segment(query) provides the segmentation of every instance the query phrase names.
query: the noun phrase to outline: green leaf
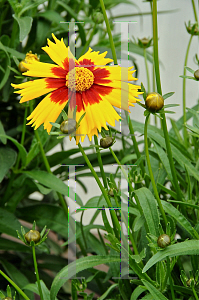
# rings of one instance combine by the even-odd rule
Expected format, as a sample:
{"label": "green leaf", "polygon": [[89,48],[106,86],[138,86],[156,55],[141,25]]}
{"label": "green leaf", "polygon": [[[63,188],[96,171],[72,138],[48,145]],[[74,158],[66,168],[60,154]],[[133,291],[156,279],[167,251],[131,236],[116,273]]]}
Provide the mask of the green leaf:
{"label": "green leaf", "polygon": [[171,245],[166,248],[165,249],[158,252],[149,260],[143,269],[143,273],[144,273],[154,265],[158,262],[162,260],[166,259],[166,257],[171,257],[183,255],[199,255],[199,240],[191,240]]}
{"label": "green leaf", "polygon": [[115,289],[118,285],[117,282],[116,284],[112,284],[106,291],[103,295],[98,298],[98,300],[102,300],[106,298],[111,291]]}
{"label": "green leaf", "polygon": [[168,177],[170,180],[171,182],[173,179],[171,171],[170,166],[170,165],[168,157],[166,153],[162,147],[161,147],[155,142],[154,141],[154,145],[156,152],[160,159],[167,173]]}
{"label": "green leaf", "polygon": [[159,236],[159,222],[160,222],[157,208],[157,204],[156,200],[150,190],[144,187],[134,191],[138,198],[141,206],[143,210],[143,213],[147,223],[148,228],[150,233],[156,236]]}
{"label": "green leaf", "polygon": [[7,135],[4,135],[0,134],[0,137],[5,137],[10,140],[15,144],[19,151],[22,162],[22,165],[25,166],[26,164],[26,159],[27,153],[25,148],[19,143],[18,142],[18,141],[11,137]]}
{"label": "green leaf", "polygon": [[163,95],[163,99],[165,100],[173,95],[175,92],[170,92],[168,93],[167,93]]}
{"label": "green leaf", "polygon": [[154,298],[154,300],[168,300],[168,298],[167,298],[158,290],[151,284],[147,281],[143,279],[142,280],[143,283],[149,291],[150,293]]}
{"label": "green leaf", "polygon": [[15,164],[17,156],[17,153],[11,148],[0,148],[0,182],[1,182],[7,173],[10,168]]}
{"label": "green leaf", "polygon": [[196,72],[194,70],[190,68],[185,66],[185,69],[191,73],[194,74]]}
{"label": "green leaf", "polygon": [[2,60],[4,61],[0,63],[3,65],[1,65],[2,69],[4,66],[5,70],[4,69],[2,70],[4,74],[2,74],[2,77],[0,72],[0,79],[1,80],[0,85],[0,89],[2,89],[2,88],[6,83],[10,74],[10,68],[7,66],[11,66],[10,58],[7,52],[6,47],[4,47],[4,46],[0,41],[0,50],[4,51],[5,55],[6,55],[6,59]]}
{"label": "green leaf", "polygon": [[198,234],[195,230],[191,225],[184,215],[181,214],[174,206],[169,203],[165,201],[161,200],[161,202],[165,211],[166,212],[176,220],[193,238],[199,239],[199,235]]}
{"label": "green leaf", "polygon": [[[22,290],[25,285],[29,284],[29,282],[26,276],[15,267],[13,263],[12,264],[5,260],[6,259],[1,259],[1,262],[5,270],[8,275],[15,283],[17,285],[18,285]],[[33,293],[27,292],[29,293],[26,293],[28,297],[32,300],[34,300],[34,296]]]}
{"label": "green leaf", "polygon": [[[5,133],[3,125],[1,121],[0,122],[0,135],[3,134],[1,135],[6,135],[6,133]],[[7,139],[5,137],[1,138],[3,137],[0,137],[1,142],[4,144],[6,144],[7,143]]]}
{"label": "green leaf", "polygon": [[143,286],[137,286],[139,287],[135,288],[131,296],[131,299],[129,300],[137,300],[138,297],[145,291],[146,291],[147,288]]}
{"label": "green leaf", "polygon": [[30,31],[32,26],[33,18],[29,16],[21,17],[20,18],[14,15],[13,16],[14,18],[18,23],[20,31],[19,38],[20,38],[20,42],[22,42],[27,35],[28,35]]}
{"label": "green leaf", "polygon": [[[22,252],[28,253],[32,253],[32,252],[31,248],[26,246],[27,245],[20,244],[16,242],[3,238],[0,237],[0,248],[1,250],[10,251],[10,250]],[[17,233],[14,234],[16,234],[15,237],[17,236]]]}
{"label": "green leaf", "polygon": [[21,227],[21,225],[20,223],[15,216],[15,215],[7,211],[6,209],[0,208],[0,231],[1,233],[5,233],[12,236],[17,237],[17,235],[16,230],[20,231]]}
{"label": "green leaf", "polygon": [[[46,300],[50,300],[50,292],[43,281],[41,279],[40,281],[41,287],[44,299]],[[25,285],[23,289],[26,290],[33,291],[31,292],[38,294],[36,295],[40,295],[39,293],[38,286],[37,282],[34,284],[27,284],[26,287]],[[56,300],[58,300],[56,296],[55,299]]]}
{"label": "green leaf", "polygon": [[38,204],[20,208],[17,209],[16,212],[17,217],[31,223],[35,220],[38,226],[44,227],[45,225],[52,230],[58,233],[64,237],[67,238],[68,234],[68,222],[62,208],[54,205],[48,204]]}
{"label": "green leaf", "polygon": [[[88,269],[101,264],[107,264],[113,262],[120,262],[121,260],[120,256],[107,256],[98,255],[94,256],[89,256],[81,258],[80,258],[63,268],[56,276],[53,281],[50,292],[51,300],[54,300],[58,292],[64,283],[77,274],[81,271]],[[69,273],[68,271],[70,271],[70,275]]]}

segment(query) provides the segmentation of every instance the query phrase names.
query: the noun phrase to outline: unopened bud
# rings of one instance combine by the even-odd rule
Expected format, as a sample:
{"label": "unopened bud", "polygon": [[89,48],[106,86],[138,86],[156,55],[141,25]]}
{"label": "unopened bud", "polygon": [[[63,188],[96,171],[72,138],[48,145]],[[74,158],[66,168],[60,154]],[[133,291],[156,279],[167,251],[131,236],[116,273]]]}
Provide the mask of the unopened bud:
{"label": "unopened bud", "polygon": [[156,112],[163,108],[164,104],[164,99],[159,93],[155,92],[152,92],[147,95],[145,103],[147,108],[148,108],[148,110],[152,112]]}
{"label": "unopened bud", "polygon": [[157,242],[158,246],[162,248],[164,248],[168,246],[171,242],[171,241],[170,237],[166,234],[163,234],[159,236]]}
{"label": "unopened bud", "polygon": [[25,237],[26,241],[29,243],[31,243],[31,241],[35,241],[33,242],[38,243],[40,241],[41,237],[39,231],[34,230],[30,230],[30,231],[26,233],[24,237]]}

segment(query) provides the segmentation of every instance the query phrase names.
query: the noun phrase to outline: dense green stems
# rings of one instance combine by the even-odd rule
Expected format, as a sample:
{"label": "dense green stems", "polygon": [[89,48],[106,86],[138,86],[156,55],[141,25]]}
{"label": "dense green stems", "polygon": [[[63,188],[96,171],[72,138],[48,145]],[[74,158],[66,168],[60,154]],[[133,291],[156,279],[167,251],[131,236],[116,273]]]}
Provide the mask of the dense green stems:
{"label": "dense green stems", "polygon": [[170,291],[171,289],[172,300],[175,300],[175,296],[174,291],[172,279],[170,267],[170,259],[171,258],[167,257],[167,266],[169,277],[169,281]]}
{"label": "dense green stems", "polygon": [[96,135],[94,135],[94,139],[96,147],[96,151],[99,165],[101,173],[102,178],[103,180],[104,186],[107,190],[108,189],[107,182],[103,166],[101,155],[98,145],[98,139]]}
{"label": "dense green stems", "polygon": [[23,299],[30,300],[24,292],[10,279],[4,272],[0,270],[0,274],[11,284],[12,284],[12,285],[21,296],[25,298]]}
{"label": "dense green stems", "polygon": [[[187,130],[185,126],[187,120],[186,119],[186,78],[183,78],[183,115],[184,131],[184,136],[185,146],[188,146],[188,139],[187,141],[188,137]],[[191,43],[193,36],[191,35],[187,48],[186,53],[184,65],[184,69],[183,73],[184,77],[186,75],[186,71],[185,66],[187,66],[188,56],[190,48]]]}
{"label": "dense green stems", "polygon": [[109,23],[106,12],[103,0],[100,0],[100,4],[102,9],[102,11],[106,25],[107,30],[109,37],[110,45],[111,49],[114,62],[115,66],[117,63],[117,58],[114,44],[112,35]]}
{"label": "dense green stems", "polygon": [[95,33],[96,27],[96,23],[93,28],[89,38],[86,42],[80,54],[80,57],[84,54],[87,48],[90,44],[90,42],[91,42],[93,37]]}
{"label": "dense green stems", "polygon": [[192,3],[194,14],[195,19],[198,25],[198,18],[197,14],[194,0],[192,0]]}
{"label": "dense green stems", "polygon": [[154,192],[156,199],[158,203],[159,207],[160,210],[166,227],[167,223],[167,219],[161,202],[159,196],[156,185],[153,174],[150,161],[148,147],[147,132],[147,128],[149,116],[149,114],[148,114],[145,121],[144,134],[144,136],[145,152],[148,168],[150,177]]}
{"label": "dense green stems", "polygon": [[[84,150],[80,143],[78,143],[78,146],[83,157],[84,157],[85,161],[87,164],[90,170],[98,185],[106,201],[109,208],[113,207],[112,206],[112,204],[108,196],[107,192],[103,186],[96,173],[93,167],[84,151]],[[119,238],[120,226],[119,222],[115,213],[115,211],[111,210],[110,209],[110,213],[112,218],[113,223],[113,227],[115,231],[117,237]]]}
{"label": "dense green stems", "polygon": [[[154,51],[154,55],[155,73],[156,79],[157,91],[161,96],[162,94],[161,85],[159,68],[158,49],[158,44],[157,25],[157,5],[156,1],[158,0],[153,0],[153,33]],[[174,165],[173,157],[170,144],[169,136],[167,128],[165,113],[161,114],[162,120],[161,122],[164,135],[165,139],[166,146],[169,162],[172,174],[175,189],[177,193],[179,201],[182,199],[181,191],[178,182],[176,172]]]}
{"label": "dense green stems", "polygon": [[44,300],[42,291],[40,282],[38,270],[36,258],[35,247],[35,245],[33,246],[32,247],[33,258],[35,271],[38,287],[39,293],[41,300]]}
{"label": "dense green stems", "polygon": [[146,70],[147,80],[147,93],[150,93],[150,79],[148,65],[147,61],[146,48],[144,48],[144,57]]}

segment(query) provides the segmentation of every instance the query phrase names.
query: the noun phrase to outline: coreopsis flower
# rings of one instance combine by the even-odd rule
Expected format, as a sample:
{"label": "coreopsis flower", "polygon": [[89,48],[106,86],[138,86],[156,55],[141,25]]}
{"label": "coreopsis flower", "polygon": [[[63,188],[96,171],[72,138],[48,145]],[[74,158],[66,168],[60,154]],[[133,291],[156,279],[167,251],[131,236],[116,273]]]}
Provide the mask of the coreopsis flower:
{"label": "coreopsis flower", "polygon": [[59,40],[52,33],[55,43],[48,39],[48,46],[42,48],[56,64],[43,63],[35,60],[28,64],[23,62],[24,67],[29,70],[22,75],[34,77],[41,77],[43,78],[18,84],[12,84],[13,87],[21,90],[14,92],[21,95],[20,103],[28,101],[46,94],[45,98],[41,101],[27,119],[30,121],[27,125],[31,124],[37,129],[42,123],[49,134],[52,127],[51,122],[55,122],[58,117],[68,102],[68,113],[71,117],[76,107],[76,123],[84,113],[85,115],[76,131],[76,143],[78,143],[81,137],[82,143],[87,134],[90,141],[93,135],[98,135],[98,130],[100,133],[102,127],[108,130],[106,123],[115,127],[115,120],[119,121],[120,117],[113,107],[114,106],[123,109],[121,101],[121,87],[122,89],[122,95],[127,97],[128,101],[128,109],[136,102],[138,95],[143,93],[138,92],[139,86],[128,83],[128,81],[138,80],[131,75],[136,71],[131,70],[133,67],[128,68],[128,77],[121,79],[121,66],[114,66],[106,65],[113,60],[105,57],[107,52],[100,54],[90,48],[88,51],[77,60],[72,54],[69,47],[65,45],[63,39]]}

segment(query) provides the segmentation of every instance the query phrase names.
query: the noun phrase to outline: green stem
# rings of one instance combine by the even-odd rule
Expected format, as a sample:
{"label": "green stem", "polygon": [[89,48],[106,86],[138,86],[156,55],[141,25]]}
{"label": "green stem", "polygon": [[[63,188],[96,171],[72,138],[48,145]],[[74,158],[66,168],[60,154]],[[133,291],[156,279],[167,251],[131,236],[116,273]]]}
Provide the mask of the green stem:
{"label": "green stem", "polygon": [[35,246],[32,246],[33,259],[34,263],[35,272],[37,280],[39,293],[41,300],[44,300],[42,291],[40,282],[38,270],[37,263],[36,259]]}
{"label": "green stem", "polygon": [[93,37],[95,33],[96,28],[96,24],[95,24],[89,38],[86,42],[80,54],[80,57],[84,54],[87,48],[90,44],[90,42],[91,42]]}
{"label": "green stem", "polygon": [[[158,43],[157,24],[157,5],[156,1],[158,0],[153,0],[153,33],[154,51],[154,55],[155,73],[156,79],[157,91],[161,96],[162,94],[161,85],[159,67],[158,48]],[[160,115],[162,116],[162,121],[163,122],[161,122],[164,134],[167,152],[168,157],[171,170],[175,189],[177,193],[179,200],[183,199],[182,198],[181,191],[178,182],[176,172],[174,165],[173,156],[171,149],[168,131],[167,129],[166,118],[164,113]]]}
{"label": "green stem", "polygon": [[172,300],[175,300],[175,297],[173,285],[171,274],[170,267],[170,260],[168,256],[167,259],[167,266],[169,277],[170,288],[172,297]]}
{"label": "green stem", "polygon": [[[184,136],[185,146],[188,146],[187,139],[188,139],[187,130],[185,126],[187,120],[186,119],[186,78],[183,78],[183,115],[184,131]],[[185,66],[187,66],[188,56],[190,48],[191,43],[193,36],[191,35],[187,48],[186,53],[184,65],[184,69],[183,73],[184,77],[186,75],[186,71]]]}
{"label": "green stem", "polygon": [[192,0],[192,3],[194,14],[195,19],[198,25],[198,18],[197,14],[194,0]]}
{"label": "green stem", "polygon": [[146,69],[147,81],[147,93],[150,93],[150,79],[148,66],[146,52],[146,48],[144,48],[144,53],[145,65]]}
{"label": "green stem", "polygon": [[0,274],[9,282],[11,283],[9,284],[13,284],[12,285],[16,290],[20,295],[21,293],[22,298],[23,297],[25,298],[23,299],[30,300],[24,292],[10,279],[4,272],[0,270]]}
{"label": "green stem", "polygon": [[144,136],[145,152],[148,168],[149,172],[155,196],[159,206],[165,225],[165,229],[167,224],[167,219],[161,202],[159,196],[156,185],[153,174],[150,161],[148,148],[147,131],[147,127],[149,116],[149,114],[148,114],[145,121],[144,134]]}
{"label": "green stem", "polygon": [[[128,121],[130,133],[134,148],[137,158],[138,160],[141,156],[138,145],[137,140],[136,140],[134,131],[132,123],[129,114],[128,116],[128,112],[125,111],[126,117]],[[145,181],[147,186],[149,185],[149,181],[147,177],[146,178],[145,175],[146,174],[144,164],[142,160],[140,163],[140,167],[142,171],[143,178],[145,177]]]}
{"label": "green stem", "polygon": [[[98,185],[106,201],[109,208],[113,208],[112,207],[112,204],[105,189],[102,184],[97,175],[93,167],[83,149],[80,143],[78,143],[78,146],[90,170]],[[117,237],[118,238],[119,238],[120,232],[120,226],[119,222],[115,213],[116,212],[111,209],[110,210],[110,212],[113,223],[113,228]]]}
{"label": "green stem", "polygon": [[103,166],[101,155],[98,145],[98,139],[96,135],[94,135],[94,139],[96,147],[96,150],[98,161],[100,167],[101,175],[103,180],[104,186],[107,190],[108,189],[107,182]]}
{"label": "green stem", "polygon": [[192,289],[194,296],[196,300],[199,300],[198,296],[195,290],[194,286],[193,285]]}
{"label": "green stem", "polygon": [[102,11],[106,25],[108,34],[109,36],[110,45],[111,49],[114,62],[115,66],[117,63],[117,58],[114,44],[112,35],[109,23],[106,12],[103,0],[100,0],[100,4],[102,9]]}

